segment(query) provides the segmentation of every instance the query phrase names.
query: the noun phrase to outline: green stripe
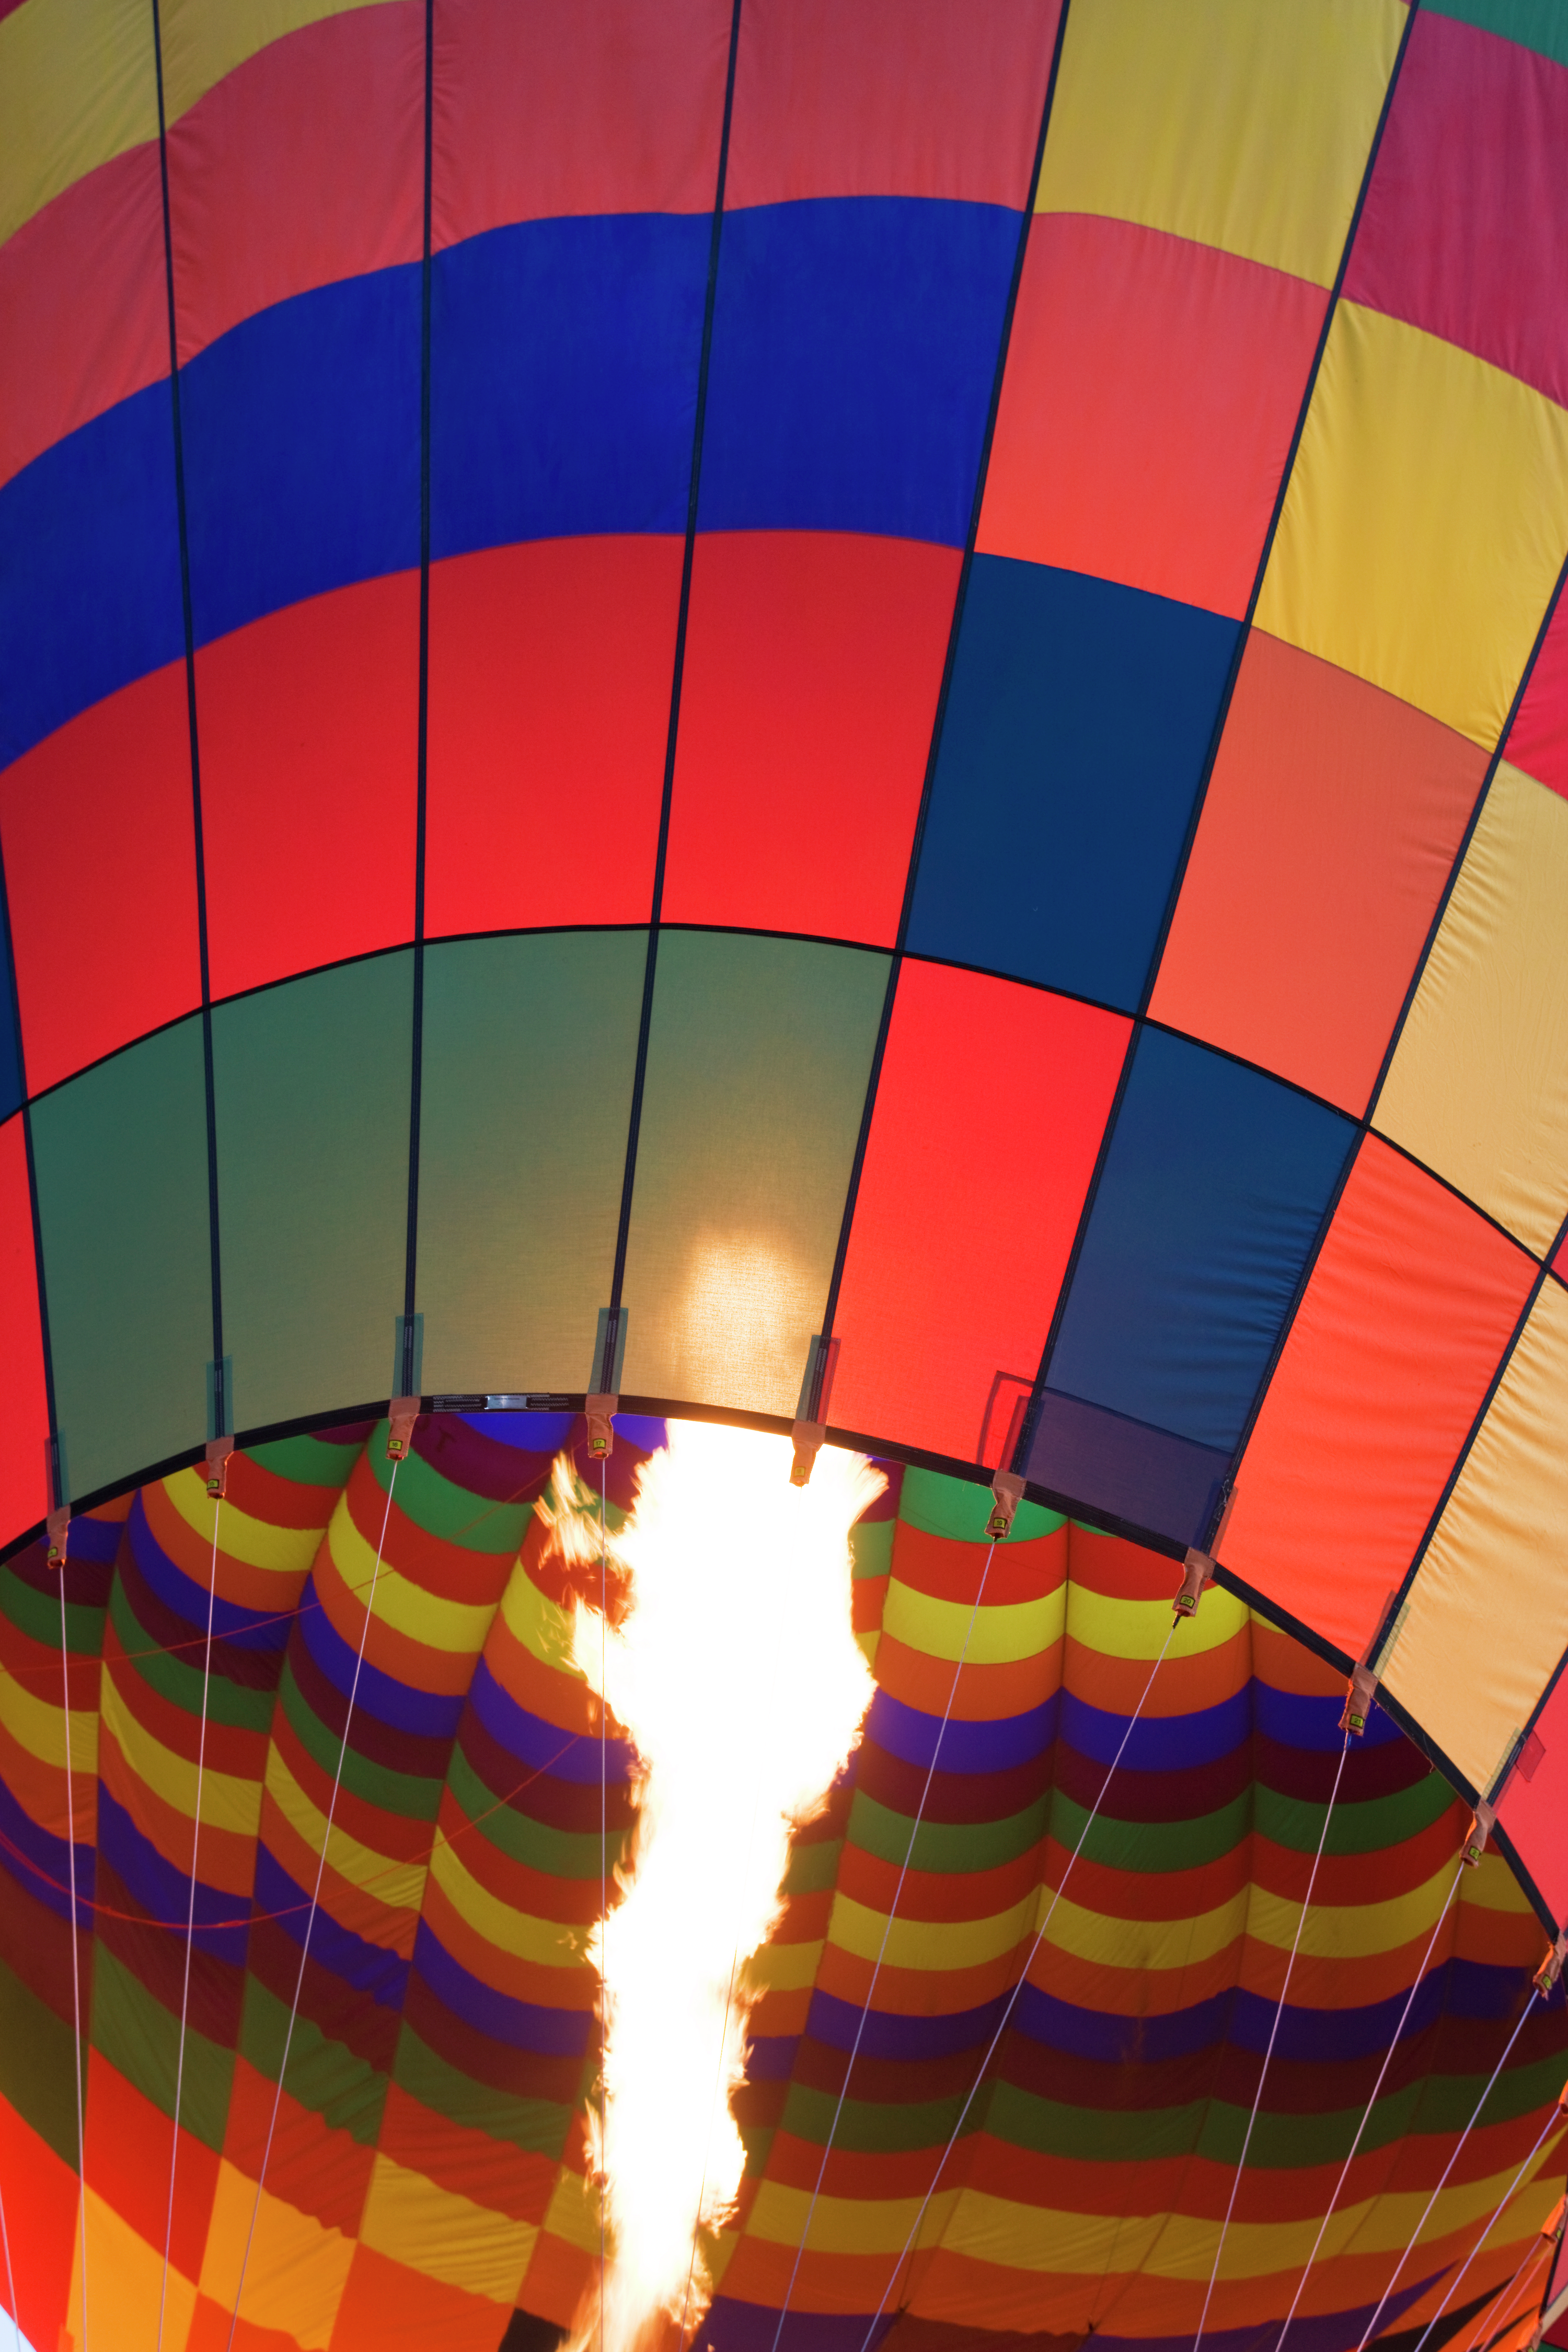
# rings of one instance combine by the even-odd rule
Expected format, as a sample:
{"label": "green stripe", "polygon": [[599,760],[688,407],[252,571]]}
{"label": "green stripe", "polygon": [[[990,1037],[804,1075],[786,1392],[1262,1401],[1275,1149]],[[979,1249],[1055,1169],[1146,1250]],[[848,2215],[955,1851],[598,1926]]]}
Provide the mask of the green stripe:
{"label": "green stripe", "polygon": [[363,1440],[336,1444],[328,1432],[320,1436],[300,1435],[248,1445],[243,1450],[259,1466],[294,1485],[322,1489],[322,1526],[327,1523],[338,1492],[342,1488],[362,1449]]}
{"label": "green stripe", "polygon": [[[136,1616],[122,1582],[117,1578],[111,1590],[110,1612],[122,1646],[131,1654],[135,1673],[160,1696],[199,1718],[203,1703],[203,1643],[179,1654],[150,1645],[153,1638]],[[206,1709],[210,1718],[223,1725],[265,1734],[270,1730],[274,1702],[272,1690],[238,1685],[215,1671],[208,1685]]]}
{"label": "green stripe", "polygon": [[889,1573],[896,1521],[886,1519],[875,1522],[857,1524],[851,1530],[849,1538],[853,1578],[857,1580],[886,1576]]}
{"label": "green stripe", "polygon": [[[423,2105],[458,2124],[531,2154],[560,2162],[577,2103],[564,2105],[541,2099],[523,2098],[474,2080],[439,2056],[405,2021],[400,2032],[393,2078]],[[580,2096],[586,2096],[594,2069],[584,2062]]]}
{"label": "green stripe", "polygon": [[326,1775],[335,1775],[342,1753],[342,1785],[368,1804],[409,1819],[434,1822],[438,1812],[445,1778],[407,1775],[361,1756],[351,1745],[343,1752],[340,1738],[323,1725],[299,1687],[291,1665],[286,1663],[279,1686],[279,1696],[285,1716],[309,1753]]}
{"label": "green stripe", "polygon": [[74,2173],[78,2151],[72,2030],[4,1963],[0,1963],[0,2094]]}
{"label": "green stripe", "polygon": [[[978,1872],[1007,1864],[1037,1845],[1045,1831],[1050,1801],[1047,1791],[1028,1809],[998,1821],[958,1823],[921,1822],[915,1835],[910,1866],[920,1871],[947,1874]],[[910,1818],[880,1804],[858,1789],[852,1801],[847,1836],[863,1852],[900,1867],[910,1853]]]}
{"label": "green stripe", "polygon": [[[91,2021],[91,2042],[128,2081],[171,2119],[174,2113],[180,2036],[178,2021],[100,1941],[94,1951]],[[182,2126],[211,2149],[222,2152],[233,2076],[234,2054],[187,2024],[180,2118]],[[74,2137],[66,2157],[75,2168]]]}
{"label": "green stripe", "polygon": [[289,2009],[253,1975],[247,1976],[239,2040],[240,2052],[258,2073],[276,2083],[288,2042],[286,2088],[289,2097],[321,2116],[330,2126],[345,2131],[361,2146],[374,2147],[379,2136],[388,2079],[346,2046],[330,2037],[310,2019],[299,2013],[289,2034]]}
{"label": "green stripe", "polygon": [[[60,1640],[60,1612],[58,1593],[44,1594],[26,1583],[9,1568],[0,1571],[0,1608],[16,1627],[58,1656]],[[66,1607],[67,1637],[71,1655],[97,1656],[101,1651],[106,1610],[100,1606],[68,1601]]]}
{"label": "green stripe", "polygon": [[397,1508],[419,1528],[459,1548],[491,1556],[515,1556],[532,1513],[532,1502],[488,1501],[450,1482],[416,1453],[395,1465],[386,1459],[386,1421],[379,1423],[367,1445],[367,1457],[382,1493],[389,1493],[395,1468]]}
{"label": "green stripe", "polygon": [[830,1892],[836,1888],[844,1839],[791,1843],[783,1890],[789,1895]]}
{"label": "green stripe", "polygon": [[[1129,1822],[1097,1814],[1082,1846],[1089,1860],[1119,1870],[1149,1874],[1170,1873],[1200,1868],[1232,1853],[1248,1833],[1251,1791],[1248,1787],[1225,1807],[1193,1819],[1154,1822]],[[1069,1851],[1077,1851],[1089,1811],[1057,1789],[1053,1793],[1051,1829],[1057,1840]]]}
{"label": "green stripe", "polygon": [[[988,1484],[958,1479],[912,1465],[906,1470],[900,1491],[899,1518],[924,1532],[973,1543],[984,1543],[993,1498]],[[1064,1516],[1026,1499],[1018,1504],[1007,1541],[1017,1543],[1052,1533],[1065,1524]]]}
{"label": "green stripe", "polygon": [[[1453,1790],[1440,1774],[1433,1771],[1389,1796],[1356,1802],[1337,1802],[1325,1852],[1339,1856],[1381,1853],[1423,1832],[1455,1802]],[[1260,1781],[1256,1784],[1256,1825],[1259,1832],[1279,1845],[1305,1853],[1315,1853],[1322,1832],[1324,1806],[1283,1794]]]}
{"label": "green stripe", "polygon": [[[520,1864],[551,1876],[570,1881],[599,1880],[601,1869],[601,1842],[598,1831],[577,1832],[563,1831],[519,1813],[497,1800],[459,1748],[454,1749],[447,1781],[457,1801],[471,1820],[483,1813],[478,1832],[498,1850]],[[608,1860],[614,1868],[629,1832],[611,1829],[608,1835]]]}

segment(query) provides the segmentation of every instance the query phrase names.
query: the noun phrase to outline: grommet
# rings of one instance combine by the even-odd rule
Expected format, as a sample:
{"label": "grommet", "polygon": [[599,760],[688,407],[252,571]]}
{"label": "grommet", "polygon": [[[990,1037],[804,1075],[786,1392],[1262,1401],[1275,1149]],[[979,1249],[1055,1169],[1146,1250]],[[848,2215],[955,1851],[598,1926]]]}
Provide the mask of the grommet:
{"label": "grommet", "polygon": [[816,1454],[826,1439],[826,1425],[821,1423],[797,1419],[792,1428],[794,1454],[789,1481],[794,1486],[804,1487],[809,1483]]}
{"label": "grommet", "polygon": [[1195,1615],[1203,1591],[1213,1580],[1215,1563],[1209,1554],[1190,1547],[1185,1555],[1183,1584],[1173,1600],[1173,1623]]}
{"label": "grommet", "polygon": [[1482,1858],[1489,1833],[1496,1819],[1494,1808],[1483,1800],[1478,1804],[1461,1854],[1461,1861],[1466,1866],[1476,1867]]}
{"label": "grommet", "polygon": [[587,1421],[587,1452],[593,1459],[604,1461],[612,1454],[614,1442],[613,1417],[619,1405],[618,1393],[594,1393],[584,1398],[584,1411]]}
{"label": "grommet", "polygon": [[[1568,1955],[1568,1931],[1559,1935],[1546,1954],[1534,1978],[1534,1990],[1543,1999],[1549,1996],[1560,1978],[1565,1958]],[[1568,2099],[1568,2085],[1565,2085],[1560,2105]]]}
{"label": "grommet", "polygon": [[1017,1505],[1023,1495],[1025,1482],[1023,1475],[999,1468],[994,1475],[992,1482],[993,1507],[986,1523],[985,1535],[992,1541],[1005,1540],[1010,1531]]}
{"label": "grommet", "polygon": [[205,1447],[206,1489],[209,1497],[221,1500],[226,1493],[226,1474],[229,1459],[233,1453],[235,1442],[231,1435],[208,1440]]}
{"label": "grommet", "polygon": [[46,1524],[48,1541],[47,1565],[53,1568],[62,1568],[67,1557],[70,1512],[68,1507],[60,1507],[48,1513]]}
{"label": "grommet", "polygon": [[400,1396],[391,1399],[388,1409],[389,1431],[386,1450],[387,1459],[396,1462],[405,1458],[410,1449],[415,1426],[420,1412],[421,1399],[416,1396]]}
{"label": "grommet", "polygon": [[1363,1735],[1375,1701],[1377,1683],[1369,1667],[1359,1663],[1352,1671],[1347,1688],[1346,1697],[1338,1727],[1342,1733],[1358,1738]]}

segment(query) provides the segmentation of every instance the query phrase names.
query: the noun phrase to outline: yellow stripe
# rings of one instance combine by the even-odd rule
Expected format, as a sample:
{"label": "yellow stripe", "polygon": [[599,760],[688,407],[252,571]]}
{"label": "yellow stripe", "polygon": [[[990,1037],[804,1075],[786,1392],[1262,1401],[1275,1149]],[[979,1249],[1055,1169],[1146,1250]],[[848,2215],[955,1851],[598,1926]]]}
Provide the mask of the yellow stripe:
{"label": "yellow stripe", "polygon": [[[20,1746],[42,1763],[62,1769],[67,1759],[62,1709],[22,1685],[0,1664],[0,1719]],[[77,1775],[98,1772],[98,1711],[72,1707],[69,1738],[71,1766]]]}
{"label": "yellow stripe", "polygon": [[824,1948],[823,1938],[800,1942],[763,1945],[746,1963],[743,1973],[746,1985],[759,1997],[764,1992],[797,1990],[813,1987]]}
{"label": "yellow stripe", "polygon": [[588,1927],[542,1920],[517,1910],[496,1896],[468,1871],[452,1847],[443,1840],[437,1842],[430,1865],[431,1876],[473,1930],[498,1951],[543,1967],[572,1969],[580,1965],[586,1956],[591,1932]]}
{"label": "yellow stripe", "polygon": [[911,1649],[935,1658],[982,1664],[1011,1663],[1037,1655],[1059,1643],[1067,1615],[1067,1585],[1028,1601],[973,1609],[971,1603],[933,1598],[892,1578],[889,1580],[882,1630]]}
{"label": "yellow stripe", "polygon": [[[231,1501],[224,1500],[221,1512],[220,1553],[265,1571],[298,1577],[308,1571],[314,1561],[324,1526],[303,1529],[278,1527],[246,1513]],[[163,1480],[164,1491],[179,1516],[209,1549],[213,1540],[216,1501],[207,1493],[204,1475],[193,1468],[177,1473]]]}
{"label": "yellow stripe", "polygon": [[[358,1620],[374,1579],[374,1620],[428,1646],[451,1654],[479,1656],[496,1612],[495,1603],[466,1603],[433,1594],[401,1573],[384,1558],[377,1575],[375,1549],[355,1525],[345,1495],[341,1500],[329,1529],[328,1554]],[[340,1634],[356,1647],[362,1627],[357,1621],[350,1627],[335,1625]]]}
{"label": "yellow stripe", "polygon": [[542,2229],[580,2252],[598,2253],[600,2245],[599,2202],[583,2177],[563,2165],[550,2201]]}
{"label": "yellow stripe", "polygon": [[439,2185],[377,2151],[358,2236],[363,2243],[426,2275],[510,2307],[514,2305],[539,2232],[537,2227],[516,2220]]}
{"label": "yellow stripe", "polygon": [[[1035,1906],[1033,1895],[1005,1912],[980,1919],[955,1922],[910,1919],[894,1916],[883,1957],[886,1966],[926,1970],[954,1970],[974,1967],[1015,1949],[1033,1927]],[[839,1890],[834,1896],[827,1938],[844,1951],[875,1962],[887,1927],[886,1915],[857,1902]]]}
{"label": "yellow stripe", "polygon": [[91,170],[135,145],[156,139],[158,125],[151,8],[145,0],[28,0],[0,23],[0,243],[7,239],[43,205]]}
{"label": "yellow stripe", "polygon": [[[1068,1638],[1111,1658],[1153,1661],[1172,1633],[1173,1600],[1138,1601],[1107,1596],[1071,1582],[1068,1587],[1067,1632]],[[1212,1585],[1205,1589],[1198,1612],[1177,1629],[1168,1654],[1176,1657],[1205,1654],[1219,1648],[1241,1633],[1248,1622],[1247,1606],[1221,1587]],[[1181,1580],[1175,1562],[1172,1564],[1172,1598]]]}
{"label": "yellow stripe", "polygon": [[[331,1865],[342,1878],[389,1908],[417,1911],[422,1900],[426,1865],[380,1854],[350,1836],[333,1821],[329,1858]],[[326,1816],[301,1787],[275,1747],[268,1754],[265,1784],[290,1827],[300,1834],[312,1853],[320,1857],[327,1831]]]}
{"label": "yellow stripe", "polygon": [[[101,1687],[101,1718],[132,1770],[151,1791],[189,1821],[194,1817],[197,1765],[163,1744],[139,1721],[121,1694],[111,1675],[104,1674]],[[206,1825],[254,1838],[259,1827],[262,1788],[252,1780],[215,1769],[208,1762],[202,1773],[201,1821]]]}
{"label": "yellow stripe", "polygon": [[[746,2234],[771,2242],[799,2247],[810,2215],[810,2248],[815,2252],[856,2254],[895,2253],[904,2246],[921,2206],[919,2195],[900,2199],[853,2199],[819,2195],[813,2209],[812,2191],[763,2177],[746,2226]],[[943,2190],[931,2199],[921,2233],[921,2246],[942,2236],[958,2192]]]}
{"label": "yellow stripe", "polygon": [[520,1561],[516,1563],[502,1597],[500,1612],[508,1629],[526,1649],[546,1664],[578,1681],[582,1679],[573,1661],[573,1612],[545,1598]]}
{"label": "yellow stripe", "polygon": [[[1300,1949],[1302,1957],[1332,1959],[1371,1958],[1397,1949],[1433,1927],[1453,1882],[1453,1863],[1446,1859],[1439,1870],[1422,1885],[1389,1900],[1333,1906],[1315,1899],[1301,1927]],[[1251,1907],[1246,1922],[1247,1932],[1257,1940],[1288,1951],[1296,1936],[1300,1915],[1300,1903],[1256,1885],[1251,1889]]]}

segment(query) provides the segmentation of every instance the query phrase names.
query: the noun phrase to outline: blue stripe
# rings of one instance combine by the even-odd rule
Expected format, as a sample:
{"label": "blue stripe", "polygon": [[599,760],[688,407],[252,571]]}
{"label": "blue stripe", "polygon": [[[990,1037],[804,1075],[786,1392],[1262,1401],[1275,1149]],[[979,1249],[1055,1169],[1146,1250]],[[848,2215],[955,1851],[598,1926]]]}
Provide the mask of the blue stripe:
{"label": "blue stripe", "polygon": [[[142,1494],[138,1490],[129,1518],[132,1555],[136,1566],[155,1598],[198,1633],[205,1633],[209,1606],[208,1591],[184,1574],[164,1553],[147,1520]],[[216,1595],[211,1601],[214,1637],[251,1651],[277,1654],[286,1647],[292,1617],[286,1613],[256,1612]]]}
{"label": "blue stripe", "polygon": [[[40,1828],[28,1815],[5,1782],[0,1780],[0,1834],[5,1842],[5,1859],[19,1884],[58,1916],[69,1920],[70,1843]],[[78,1908],[92,1900],[95,1885],[95,1849],[88,1844],[76,1845],[76,1879]]]}
{"label": "blue stripe", "polygon": [[[465,1703],[461,1696],[433,1695],[411,1686],[359,1658],[357,1647],[347,1643],[333,1627],[323,1606],[303,1607],[299,1619],[301,1634],[312,1660],[343,1698],[353,1691],[355,1706],[392,1727],[423,1737],[450,1739],[456,1733]],[[316,1597],[313,1577],[306,1597],[313,1601]]]}
{"label": "blue stripe", "polygon": [[597,2034],[596,2020],[593,2012],[541,2006],[501,1994],[478,1979],[447,1953],[426,1922],[421,1920],[416,1932],[415,1966],[420,1977],[447,2010],[468,2024],[507,2046],[549,2056],[579,2057],[585,2054]]}
{"label": "blue stripe", "polygon": [[310,1890],[300,1887],[262,1842],[258,1848],[256,1880],[257,1909],[277,1916],[277,1922],[295,1943],[303,1947],[308,1928],[310,1963],[323,1967],[357,1992],[366,1993],[380,2007],[402,2011],[411,1964],[338,1924],[321,1903],[311,1912]]}
{"label": "blue stripe", "polygon": [[526,1766],[576,1783],[598,1783],[603,1769],[610,1784],[624,1783],[629,1776],[633,1754],[629,1742],[611,1738],[605,1745],[607,1752],[603,1758],[597,1736],[567,1734],[521,1707],[498,1684],[482,1656],[476,1665],[468,1696],[481,1723],[494,1739]]}
{"label": "blue stripe", "polygon": [[943,1772],[988,1773],[1005,1770],[1037,1757],[1056,1738],[1059,1693],[1042,1705],[1015,1717],[973,1721],[951,1718],[942,1733],[941,1717],[907,1706],[879,1686],[875,1691],[866,1718],[866,1737],[889,1754],[923,1769],[931,1764],[941,1733],[940,1761]]}
{"label": "blue stripe", "polygon": [[1109,1769],[1126,1738],[1121,1769],[1166,1772],[1200,1767],[1231,1755],[1248,1737],[1252,1728],[1251,1685],[1215,1706],[1173,1717],[1140,1717],[1128,1737],[1128,1717],[1091,1706],[1069,1691],[1063,1692],[1062,1740],[1082,1757]]}
{"label": "blue stripe", "polygon": [[[100,1783],[99,1796],[99,1846],[106,1863],[134,1898],[183,1945],[184,1926],[191,1899],[191,1879],[163,1857]],[[195,1890],[194,1948],[238,1968],[245,1965],[248,1927],[249,1899],[197,1881]],[[237,1918],[241,1924],[219,1928],[203,1923]]]}

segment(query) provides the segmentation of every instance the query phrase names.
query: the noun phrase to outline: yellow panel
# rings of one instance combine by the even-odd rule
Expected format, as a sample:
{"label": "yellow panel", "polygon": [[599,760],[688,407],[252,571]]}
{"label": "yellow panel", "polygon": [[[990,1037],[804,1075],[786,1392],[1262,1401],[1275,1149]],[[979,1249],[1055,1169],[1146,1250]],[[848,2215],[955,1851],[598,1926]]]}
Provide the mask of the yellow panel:
{"label": "yellow panel", "polygon": [[156,86],[150,0],[29,0],[0,22],[0,243],[8,238],[48,201],[98,165],[157,135]]}
{"label": "yellow panel", "polygon": [[382,0],[163,0],[162,15],[165,96],[169,121],[175,121],[227,74],[258,52],[291,32],[366,5],[380,5]]}
{"label": "yellow panel", "polygon": [[1495,744],[1568,545],[1568,414],[1511,376],[1418,329],[1344,302],[1336,313],[1256,615],[1258,626],[1391,692],[1489,749]]}
{"label": "yellow panel", "polygon": [[[112,1673],[105,1673],[100,1683],[100,1717],[104,1729],[115,1738],[129,1769],[165,1803],[189,1820],[194,1813],[198,1764],[162,1744],[131,1710]],[[254,1839],[260,1823],[261,1789],[256,1782],[218,1769],[207,1759],[201,1771],[201,1818],[203,1824]]]}
{"label": "yellow panel", "polygon": [[442,1836],[437,1842],[430,1863],[430,1874],[473,1932],[497,1950],[541,1966],[574,1970],[586,1956],[591,1930],[585,1926],[572,1926],[523,1914],[494,1895],[467,1869],[453,1847]]}
{"label": "yellow panel", "polygon": [[[295,1577],[307,1573],[313,1563],[323,1527],[299,1528],[273,1525],[247,1514],[231,1500],[224,1499],[221,1515],[221,1552],[242,1563],[268,1572]],[[205,1470],[188,1469],[169,1475],[163,1483],[165,1494],[181,1518],[210,1547],[214,1537],[215,1513],[218,1507],[207,1491]]]}
{"label": "yellow panel", "polygon": [[1517,1731],[1523,1727],[1568,1644],[1568,1292],[1546,1280],[1418,1573],[1396,1634],[1379,1668],[1388,1687],[1475,1787],[1488,1790]]}
{"label": "yellow panel", "polygon": [[[1068,1587],[1067,1633],[1070,1639],[1104,1655],[1122,1660],[1154,1661],[1170,1641],[1172,1655],[1190,1657],[1220,1648],[1240,1632],[1249,1619],[1247,1605],[1216,1584],[1206,1588],[1197,1614],[1183,1623],[1171,1642],[1173,1605],[1169,1598],[1144,1601],[1101,1594],[1073,1580]],[[1173,1563],[1173,1593],[1178,1581]],[[1242,1668],[1238,1679],[1246,1679],[1246,1668]]]}
{"label": "yellow panel", "polygon": [[1194,239],[1329,287],[1337,270],[1406,12],[1394,0],[1076,0],[1069,16],[1037,209],[1118,217]]}
{"label": "yellow panel", "polygon": [[1537,1252],[1545,1255],[1568,1206],[1568,801],[1500,762],[1374,1113],[1375,1127],[1445,1177]]}
{"label": "yellow panel", "polygon": [[238,2315],[259,2328],[274,2328],[291,2336],[303,2352],[326,2352],[352,2258],[353,2241],[266,2190],[258,2198],[256,2183],[226,2159],[221,2159],[200,2280],[201,2291],[226,2310],[233,2312],[243,2270],[243,2293]]}
{"label": "yellow panel", "polygon": [[[165,2277],[162,2246],[154,2247],[90,2186],[85,2199],[89,2314],[95,2341],[105,2312],[112,2313],[114,2343],[162,2345],[164,2352],[184,2352],[195,2312],[195,2287],[171,2262]],[[72,2343],[85,2347],[87,2336],[81,2315],[82,2237],[79,2229],[72,2231],[73,2252],[66,2323]]]}
{"label": "yellow panel", "polygon": [[539,2230],[447,2189],[377,2152],[359,2235],[366,2245],[421,2273],[510,2307],[515,2302]]}

